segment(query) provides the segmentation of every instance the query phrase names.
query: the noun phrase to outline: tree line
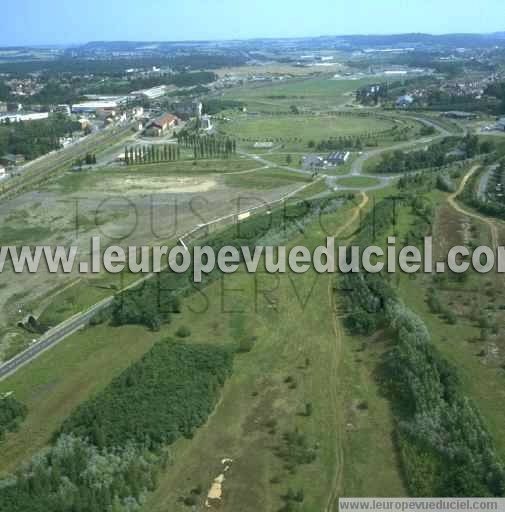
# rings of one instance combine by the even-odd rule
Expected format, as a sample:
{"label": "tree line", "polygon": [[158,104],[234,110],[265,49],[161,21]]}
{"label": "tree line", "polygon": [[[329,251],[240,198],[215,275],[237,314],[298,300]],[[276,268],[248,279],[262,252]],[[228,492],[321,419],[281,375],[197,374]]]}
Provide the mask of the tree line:
{"label": "tree line", "polygon": [[178,145],[166,144],[162,146],[153,144],[154,145],[147,146],[125,147],[125,161],[126,165],[135,165],[156,163],[180,160],[180,148]]}
{"label": "tree line", "polygon": [[184,130],[177,134],[177,138],[180,145],[184,148],[192,150],[194,159],[225,158],[229,158],[236,153],[236,140],[231,138],[213,135],[206,135],[202,136],[195,132]]}
{"label": "tree line", "polygon": [[[464,394],[456,370],[443,358],[432,344],[430,334],[422,319],[401,302],[394,289],[390,287],[383,273],[374,274],[360,273],[346,273],[342,278],[346,287],[351,290],[346,296],[350,312],[345,324],[352,333],[368,334],[387,328],[394,338],[394,345],[386,354],[381,369],[381,384],[392,400],[395,416],[395,438],[399,451],[404,475],[411,495],[416,496],[503,496],[505,492],[505,471],[492,439],[477,409]],[[383,200],[363,221],[361,231],[353,245],[358,245],[361,249],[377,243],[374,236],[386,237],[393,227],[395,208],[392,201]]]}
{"label": "tree line", "polygon": [[465,138],[452,137],[448,137],[439,142],[431,144],[428,148],[409,152],[399,150],[384,154],[381,159],[374,168],[374,172],[390,174],[395,173],[400,173],[422,169],[442,167],[456,161],[473,158],[479,155],[491,153],[496,147],[493,141],[485,140],[481,142],[477,136],[469,134]]}

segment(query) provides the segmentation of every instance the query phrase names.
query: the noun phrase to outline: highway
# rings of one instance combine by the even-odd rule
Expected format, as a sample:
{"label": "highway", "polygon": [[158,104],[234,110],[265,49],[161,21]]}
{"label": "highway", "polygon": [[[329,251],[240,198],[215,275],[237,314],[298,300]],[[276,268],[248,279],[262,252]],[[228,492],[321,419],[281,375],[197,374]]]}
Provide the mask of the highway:
{"label": "highway", "polygon": [[49,331],[36,342],[27,349],[8,361],[0,367],[0,381],[14,373],[20,368],[34,359],[42,353],[51,348],[69,335],[86,326],[90,319],[99,311],[108,306],[112,303],[113,297],[109,297],[94,305],[85,312],[77,315],[65,321]]}

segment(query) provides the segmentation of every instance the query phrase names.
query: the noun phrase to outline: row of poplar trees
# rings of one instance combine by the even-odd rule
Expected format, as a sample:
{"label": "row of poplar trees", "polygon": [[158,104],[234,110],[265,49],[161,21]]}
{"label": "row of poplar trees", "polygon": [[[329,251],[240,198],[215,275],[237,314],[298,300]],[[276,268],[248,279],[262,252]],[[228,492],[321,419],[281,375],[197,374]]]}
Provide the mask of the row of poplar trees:
{"label": "row of poplar trees", "polygon": [[185,132],[181,132],[178,137],[179,144],[186,149],[191,149],[195,159],[204,158],[227,158],[236,153],[236,140],[226,137],[210,135],[202,137],[196,134]]}
{"label": "row of poplar trees", "polygon": [[170,144],[168,145],[158,145],[144,146],[132,148],[125,147],[125,161],[127,165],[133,165],[164,162],[171,161],[175,161],[180,159],[180,147]]}

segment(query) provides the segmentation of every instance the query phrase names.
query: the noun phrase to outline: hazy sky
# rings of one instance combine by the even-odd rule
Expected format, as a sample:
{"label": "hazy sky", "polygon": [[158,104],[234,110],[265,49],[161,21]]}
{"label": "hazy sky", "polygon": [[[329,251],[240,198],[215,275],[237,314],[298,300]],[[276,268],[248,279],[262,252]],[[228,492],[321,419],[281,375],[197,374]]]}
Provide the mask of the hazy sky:
{"label": "hazy sky", "polygon": [[172,40],[331,35],[346,34],[417,32],[443,33],[456,32],[484,32],[505,31],[505,17],[504,0],[177,0],[0,0],[0,44],[9,45],[86,42],[93,40]]}

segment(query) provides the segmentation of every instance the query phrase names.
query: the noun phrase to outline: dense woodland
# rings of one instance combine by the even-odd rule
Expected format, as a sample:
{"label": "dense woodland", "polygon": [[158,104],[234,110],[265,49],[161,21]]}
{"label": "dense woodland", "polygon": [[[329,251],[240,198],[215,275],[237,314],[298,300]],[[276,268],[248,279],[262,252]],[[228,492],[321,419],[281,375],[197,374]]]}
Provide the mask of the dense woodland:
{"label": "dense woodland", "polygon": [[[369,334],[385,328],[389,329],[394,338],[393,346],[386,354],[382,368],[382,384],[392,400],[397,420],[395,434],[405,478],[412,496],[503,496],[505,492],[505,470],[496,453],[494,444],[476,408],[462,393],[456,370],[447,363],[432,344],[429,332],[421,319],[400,301],[382,273],[374,274],[360,272],[346,274],[343,278],[346,287],[351,290],[347,295],[349,310],[347,325],[352,333]],[[393,229],[394,202],[384,200],[364,219],[361,232],[355,244],[362,247],[375,243],[374,235],[383,239]]]}
{"label": "dense woodland", "polygon": [[194,430],[204,423],[217,402],[222,385],[232,370],[233,351],[209,345],[196,345],[177,342],[168,339],[159,342],[140,360],[111,382],[107,388],[95,398],[83,404],[62,424],[61,433],[75,435],[82,438],[89,438],[98,448],[122,446],[130,442],[156,449],[173,442],[181,436],[192,437]]}
{"label": "dense woodland", "polygon": [[34,456],[31,463],[19,470],[15,476],[0,481],[0,512],[129,512],[138,511],[146,493],[156,488],[159,468],[166,469],[169,461],[166,446],[182,436],[191,437],[195,429],[204,423],[218,400],[221,388],[232,369],[233,351],[209,345],[193,345],[164,340],[155,344],[146,355],[116,378],[97,396],[79,406],[64,423],[52,446]]}
{"label": "dense woodland", "polygon": [[60,148],[60,137],[69,136],[80,130],[80,124],[63,115],[56,114],[45,120],[5,124],[0,126],[0,156],[10,153],[24,155],[27,160],[31,160],[49,152]]}

